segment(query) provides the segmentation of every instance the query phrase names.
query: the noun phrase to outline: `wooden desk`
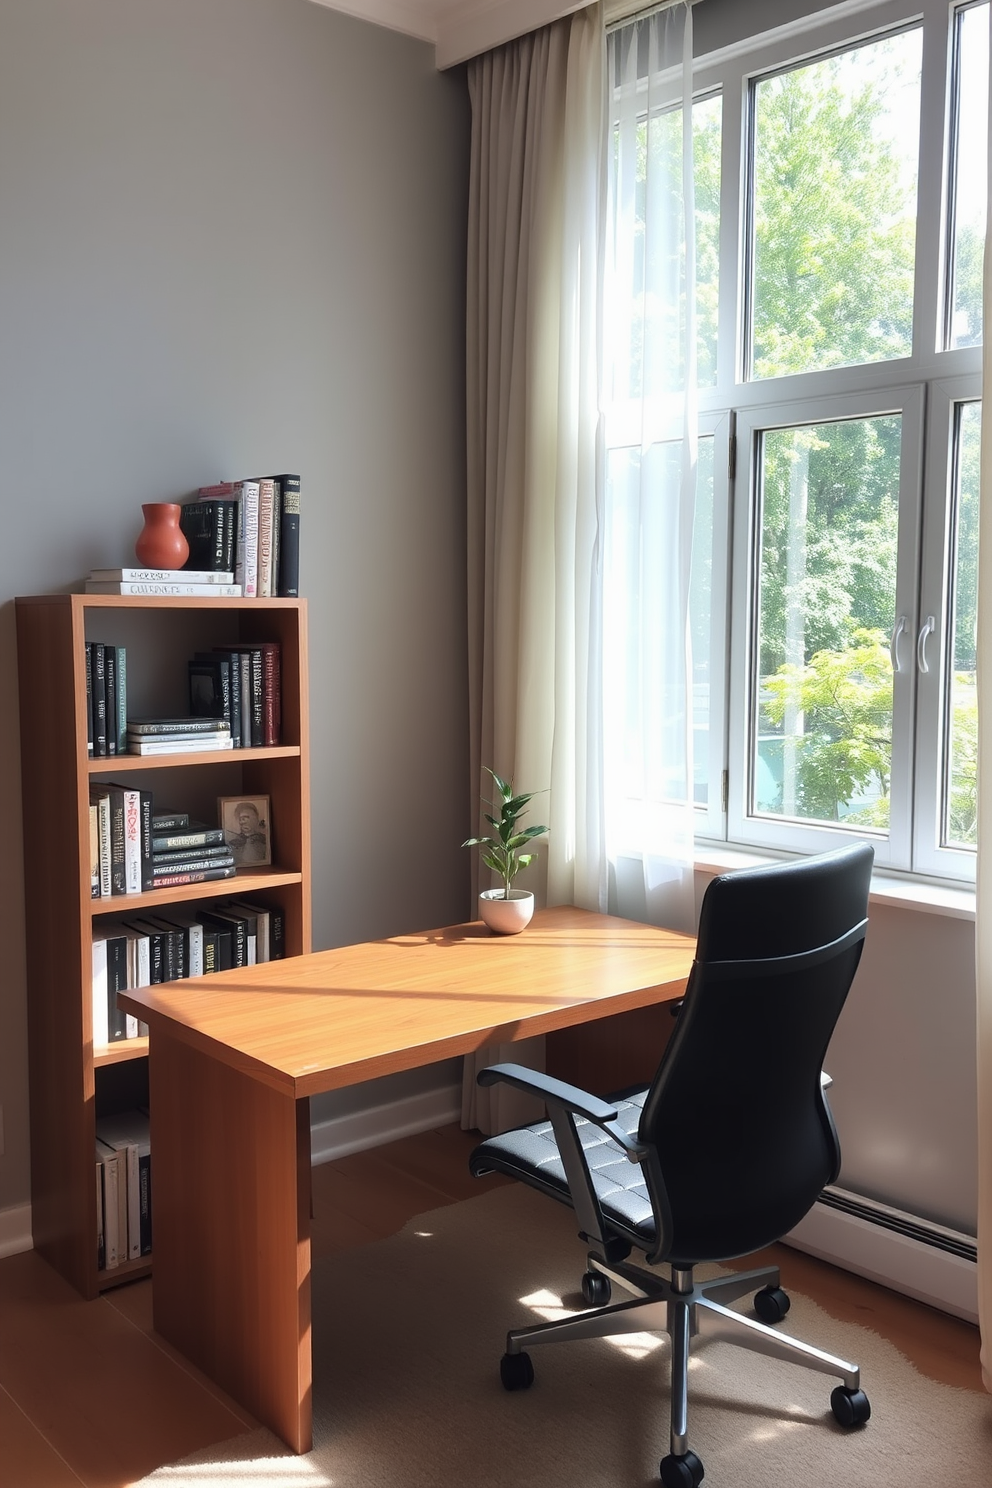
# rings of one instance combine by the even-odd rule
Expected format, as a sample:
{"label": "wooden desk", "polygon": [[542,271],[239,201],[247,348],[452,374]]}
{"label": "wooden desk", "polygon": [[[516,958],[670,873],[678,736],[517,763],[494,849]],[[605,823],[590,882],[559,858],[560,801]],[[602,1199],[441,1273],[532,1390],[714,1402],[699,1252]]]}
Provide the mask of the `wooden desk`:
{"label": "wooden desk", "polygon": [[154,1322],[160,1333],[299,1453],[312,1446],[310,1314],[310,1095],[479,1049],[677,998],[683,992],[695,945],[691,937],[571,908],[540,910],[524,935],[502,939],[475,923],[338,949],[121,994],[120,1003],[149,1023],[154,1191]]}

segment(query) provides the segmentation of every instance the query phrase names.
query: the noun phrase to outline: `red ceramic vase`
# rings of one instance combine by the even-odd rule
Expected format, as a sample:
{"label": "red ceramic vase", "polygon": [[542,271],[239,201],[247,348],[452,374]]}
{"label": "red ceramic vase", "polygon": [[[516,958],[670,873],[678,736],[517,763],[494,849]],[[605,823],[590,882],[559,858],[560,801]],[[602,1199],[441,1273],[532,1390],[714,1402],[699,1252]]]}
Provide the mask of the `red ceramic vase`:
{"label": "red ceramic vase", "polygon": [[181,510],[180,504],[162,503],[142,504],[145,523],[135,545],[136,556],[143,567],[151,569],[176,570],[181,568],[189,557],[189,548],[187,540],[179,525]]}

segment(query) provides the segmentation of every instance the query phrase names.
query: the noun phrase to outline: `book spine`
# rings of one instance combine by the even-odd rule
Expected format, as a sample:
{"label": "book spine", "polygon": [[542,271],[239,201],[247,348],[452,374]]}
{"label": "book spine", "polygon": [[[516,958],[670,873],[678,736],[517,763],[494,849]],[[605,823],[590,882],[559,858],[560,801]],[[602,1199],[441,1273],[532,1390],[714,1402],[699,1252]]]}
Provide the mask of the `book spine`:
{"label": "book spine", "polygon": [[126,891],[126,856],[124,802],[124,791],[116,786],[109,789],[110,807],[110,837],[111,895],[123,895]]}
{"label": "book spine", "polygon": [[259,488],[258,503],[258,558],[257,593],[259,597],[271,597],[273,593],[272,580],[272,560],[274,501],[274,480],[270,478],[262,478],[257,483]]}
{"label": "book spine", "polygon": [[224,844],[224,829],[217,827],[186,833],[152,836],[152,851],[157,855],[164,853],[174,852],[189,848],[216,847]]}
{"label": "book spine", "polygon": [[300,480],[299,475],[283,474],[278,477],[281,493],[281,516],[280,523],[278,595],[282,597],[298,597],[299,591]]}
{"label": "book spine", "polygon": [[153,813],[152,818],[152,827],[155,834],[184,829],[189,826],[190,819],[188,813]]}
{"label": "book spine", "polygon": [[99,807],[95,801],[90,800],[88,809],[89,819],[90,864],[91,874],[91,898],[100,898],[100,855],[99,832]]}
{"label": "book spine", "polygon": [[217,962],[217,932],[204,926],[202,938],[202,975],[211,974],[219,969]]}
{"label": "book spine", "polygon": [[280,744],[281,734],[281,676],[280,653],[278,645],[272,644],[262,647],[263,683],[263,739],[266,746],[274,746]]}
{"label": "book spine", "polygon": [[123,791],[125,869],[125,893],[140,893],[142,888],[141,799],[141,790],[128,788]]}
{"label": "book spine", "polygon": [[264,734],[264,683],[262,653],[260,649],[254,648],[250,651],[251,683],[251,747],[262,747],[265,741]]}
{"label": "book spine", "polygon": [[119,1249],[119,1177],[118,1154],[112,1150],[105,1150],[101,1144],[102,1157],[101,1161],[104,1223],[105,1257],[105,1270],[115,1269],[120,1263],[121,1257]]}
{"label": "book spine", "polygon": [[100,869],[100,897],[110,897],[112,893],[112,865],[110,799],[109,792],[103,791],[98,796]]}
{"label": "book spine", "polygon": [[97,1270],[105,1270],[106,1262],[105,1239],[104,1234],[103,1177],[102,1163],[98,1155],[95,1166],[96,1182],[97,1251]]}
{"label": "book spine", "polygon": [[128,941],[126,936],[114,935],[107,940],[108,1039],[109,1044],[127,1038],[126,1013],[116,1005],[118,992],[127,990],[128,982],[127,965]]}
{"label": "book spine", "polygon": [[223,733],[223,720],[219,716],[201,717],[192,714],[189,718],[170,720],[144,721],[132,723],[129,730],[131,737],[135,739],[164,739],[174,735],[195,734],[209,736]]}
{"label": "book spine", "polygon": [[278,478],[273,478],[273,520],[272,543],[272,585],[271,592],[273,596],[277,596],[279,592],[279,570],[281,546],[281,529],[282,495],[280,482]]}
{"label": "book spine", "polygon": [[270,914],[270,960],[285,959],[285,925],[284,914],[281,908],[273,908]]}
{"label": "book spine", "polygon": [[127,678],[126,647],[120,646],[115,648],[116,656],[116,705],[117,755],[125,754],[127,727]]}
{"label": "book spine", "polygon": [[116,756],[118,740],[116,662],[116,648],[105,644],[102,649],[104,654],[106,731],[107,746],[106,751],[108,756]]}
{"label": "book spine", "polygon": [[97,758],[108,754],[107,719],[106,678],[103,644],[93,643],[91,648],[92,660],[93,730],[93,753]]}
{"label": "book spine", "polygon": [[227,500],[223,502],[224,510],[223,540],[224,544],[224,571],[234,571],[236,554],[238,501],[232,500]]}
{"label": "book spine", "polygon": [[222,868],[198,869],[187,872],[175,872],[161,876],[155,875],[155,888],[180,886],[202,882],[213,881],[234,877],[235,871],[234,865]]}
{"label": "book spine", "polygon": [[146,1256],[152,1253],[151,1165],[150,1152],[140,1150],[138,1160],[139,1255]]}
{"label": "book spine", "polygon": [[140,887],[142,892],[150,890],[153,886],[152,861],[153,848],[152,819],[153,793],[144,789],[139,791],[140,829]]}
{"label": "book spine", "polygon": [[87,581],[84,587],[86,593],[98,593],[134,596],[169,597],[199,597],[203,598],[242,597],[242,587],[238,581],[232,584],[220,583],[197,584],[179,580],[167,581]]}
{"label": "book spine", "polygon": [[180,526],[189,543],[189,554],[184,570],[204,572],[212,571],[223,572],[224,541],[224,506],[219,500],[200,500],[182,504]]}
{"label": "book spine", "polygon": [[245,598],[257,597],[258,561],[259,490],[257,481],[243,481],[242,486],[241,503],[244,516],[244,569],[243,592]]}
{"label": "book spine", "polygon": [[87,751],[88,757],[92,757],[94,753],[93,708],[93,668],[92,643],[86,642],[85,647],[86,710],[87,734]]}
{"label": "book spine", "polygon": [[105,1046],[110,1042],[108,1015],[108,969],[107,942],[105,937],[96,937],[92,943],[92,1039],[94,1046]]}
{"label": "book spine", "polygon": [[157,877],[161,872],[177,871],[187,866],[191,868],[202,866],[225,866],[234,861],[231,850],[224,844],[188,848],[172,851],[156,852],[153,856],[154,873]]}

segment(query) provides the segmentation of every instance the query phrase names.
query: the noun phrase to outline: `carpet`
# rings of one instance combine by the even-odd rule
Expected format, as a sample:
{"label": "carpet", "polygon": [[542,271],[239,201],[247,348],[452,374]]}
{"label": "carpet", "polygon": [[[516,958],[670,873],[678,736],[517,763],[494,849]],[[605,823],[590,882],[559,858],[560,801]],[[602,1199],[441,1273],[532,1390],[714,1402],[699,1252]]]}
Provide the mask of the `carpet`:
{"label": "carpet", "polygon": [[[570,1212],[519,1186],[510,1185],[420,1216],[397,1235],[314,1266],[314,1451],[293,1457],[268,1430],[245,1434],[142,1479],[156,1488],[220,1488],[244,1482],[266,1488],[571,1488],[656,1488],[659,1459],[668,1449],[667,1343],[645,1336],[534,1348],[535,1384],[528,1392],[505,1393],[497,1375],[507,1329],[582,1303],[576,1291],[585,1256]],[[828,1405],[832,1379],[716,1342],[702,1342],[691,1363],[688,1439],[705,1464],[705,1488],[911,1488],[918,1483],[988,1488],[992,1442],[992,1398],[932,1382],[881,1336],[830,1317],[809,1299],[792,1292],[792,1309],[780,1328],[859,1364],[874,1414],[866,1427],[848,1433],[835,1424]]]}

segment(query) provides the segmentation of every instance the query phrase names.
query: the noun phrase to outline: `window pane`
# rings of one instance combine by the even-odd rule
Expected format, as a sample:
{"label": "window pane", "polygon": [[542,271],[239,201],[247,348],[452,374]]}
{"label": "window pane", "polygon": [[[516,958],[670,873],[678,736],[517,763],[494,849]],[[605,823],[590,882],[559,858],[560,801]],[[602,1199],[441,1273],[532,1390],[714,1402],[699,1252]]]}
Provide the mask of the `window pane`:
{"label": "window pane", "polygon": [[756,677],[750,775],[751,813],[849,826],[887,833],[892,726],[892,671],[888,647],[894,624],[901,416],[889,415],[765,432],[760,453],[760,537]]}
{"label": "window pane", "polygon": [[978,547],[979,465],[981,403],[962,404],[957,411],[954,447],[954,496],[951,589],[950,649],[951,665],[947,668],[945,797],[942,845],[946,847],[975,847],[977,842],[977,715],[976,668]]}
{"label": "window pane", "polygon": [[[657,397],[683,390],[685,370],[684,339],[685,316],[682,167],[682,109],[677,107],[655,111],[641,118],[630,138],[632,159],[620,159],[621,130],[614,130],[611,190],[622,199],[613,206],[619,238],[612,246],[613,270],[608,288],[609,383],[611,401]],[[719,266],[722,99],[716,94],[693,105],[693,135],[696,253],[697,383],[704,387],[716,383]],[[632,182],[632,197],[626,197],[627,182]]]}
{"label": "window pane", "polygon": [[955,63],[957,85],[954,152],[953,293],[949,344],[952,348],[982,343],[982,280],[987,194],[989,51],[989,4],[985,3],[960,11],[957,17]]}
{"label": "window pane", "polygon": [[913,295],[922,32],[917,28],[758,81],[753,87],[753,271],[751,321],[751,376],[762,378],[908,356],[912,349]]}

